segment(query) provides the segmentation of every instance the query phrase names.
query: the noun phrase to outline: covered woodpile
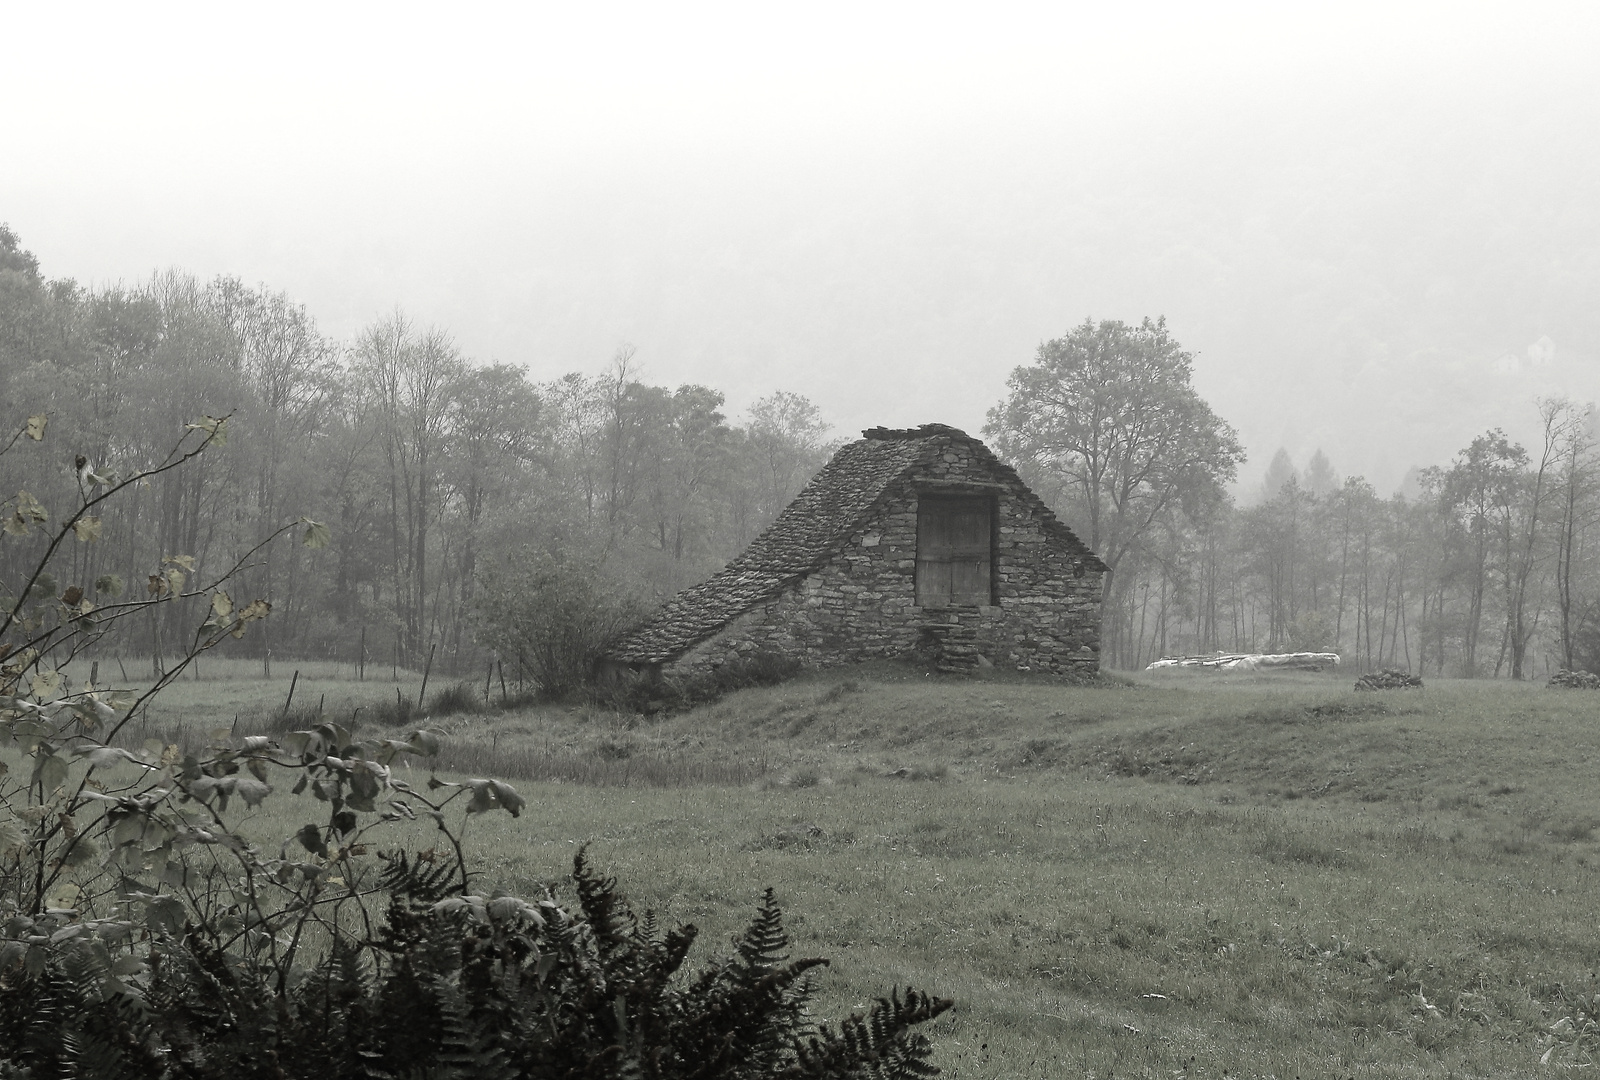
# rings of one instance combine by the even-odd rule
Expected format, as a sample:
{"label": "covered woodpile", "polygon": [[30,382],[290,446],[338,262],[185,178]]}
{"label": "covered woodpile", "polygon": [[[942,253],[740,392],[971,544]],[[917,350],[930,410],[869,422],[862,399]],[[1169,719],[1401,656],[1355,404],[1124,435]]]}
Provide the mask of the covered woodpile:
{"label": "covered woodpile", "polygon": [[1421,689],[1424,684],[1420,676],[1396,669],[1385,669],[1379,671],[1366,673],[1356,680],[1354,689],[1358,691],[1373,691],[1414,688]]}
{"label": "covered woodpile", "polygon": [[1600,689],[1600,676],[1587,671],[1571,671],[1564,669],[1560,669],[1551,676],[1548,685],[1554,687],[1581,689]]}
{"label": "covered woodpile", "polygon": [[1292,669],[1318,671],[1327,666],[1337,666],[1340,662],[1339,654],[1330,652],[1302,652],[1282,654],[1218,654],[1184,657],[1164,657],[1149,664],[1145,670],[1149,671],[1178,668],[1226,671],[1251,671],[1273,669]]}

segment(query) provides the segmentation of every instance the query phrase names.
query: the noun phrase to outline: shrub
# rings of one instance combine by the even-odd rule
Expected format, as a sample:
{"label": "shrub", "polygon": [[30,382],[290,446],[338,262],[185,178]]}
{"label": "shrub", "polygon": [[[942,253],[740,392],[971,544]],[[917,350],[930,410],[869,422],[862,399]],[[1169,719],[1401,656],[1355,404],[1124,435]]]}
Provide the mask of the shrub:
{"label": "shrub", "polygon": [[643,606],[608,578],[601,562],[568,555],[527,551],[511,566],[485,570],[475,590],[478,640],[504,657],[514,660],[539,683],[544,696],[562,698],[591,685],[597,661],[608,646],[643,617]]}
{"label": "shrub", "polygon": [[444,716],[459,714],[477,714],[485,711],[485,701],[471,686],[464,682],[459,682],[439,690],[428,701],[428,711],[430,715]]}

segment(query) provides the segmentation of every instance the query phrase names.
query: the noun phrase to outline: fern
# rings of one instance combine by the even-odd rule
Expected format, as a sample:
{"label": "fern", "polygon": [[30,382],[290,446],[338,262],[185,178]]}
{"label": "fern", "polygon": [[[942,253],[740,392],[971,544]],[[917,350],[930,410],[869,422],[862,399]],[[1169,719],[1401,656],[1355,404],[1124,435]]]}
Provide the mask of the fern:
{"label": "fern", "polygon": [[935,1018],[954,1005],[947,999],[934,998],[908,987],[903,998],[897,989],[889,998],[878,998],[865,1019],[855,1013],[842,1022],[838,1035],[824,1029],[797,1049],[795,1064],[775,1075],[782,1080],[906,1080],[937,1075],[940,1071],[926,1061],[932,1052],[928,1039],[910,1028]]}
{"label": "fern", "polygon": [[588,866],[585,846],[575,854],[572,876],[583,916],[593,935],[602,964],[635,944],[636,919],[616,889],[616,880],[595,874]]}
{"label": "fern", "polygon": [[395,898],[425,904],[431,904],[460,891],[456,865],[447,860],[427,862],[420,858],[414,862],[405,851],[379,854],[386,866],[379,878],[378,887]]}
{"label": "fern", "polygon": [[907,1080],[934,1075],[929,1042],[915,1029],[951,1004],[910,989],[879,1000],[865,1016],[851,1016],[836,1030],[816,1029],[805,1011],[820,958],[792,958],[781,908],[769,889],[728,957],[685,979],[681,973],[697,934],[693,925],[664,929],[652,913],[636,917],[611,878],[595,873],[581,851],[572,866],[577,910],[561,909],[548,894],[540,903],[462,895],[452,870],[402,856],[389,857],[383,880],[389,891],[385,917],[362,935],[336,934],[321,956],[285,984],[271,963],[224,950],[215,927],[195,927],[133,947],[149,971],[125,984],[116,977],[112,952],[92,934],[9,952],[14,962],[0,974],[0,1079],[55,1080],[59,1077],[212,1080],[293,1076],[300,1080],[575,1080],[587,1077],[644,1080]]}
{"label": "fern", "polygon": [[435,983],[434,996],[439,1005],[438,1044],[435,1061],[439,1076],[459,1077],[463,1080],[517,1080],[517,1072],[510,1064],[493,1030],[480,1023],[473,1015],[470,1003],[457,987],[442,979]]}
{"label": "fern", "polygon": [[783,924],[781,910],[777,902],[774,889],[770,886],[765,889],[761,906],[752,922],[737,943],[737,951],[746,968],[761,971],[771,971],[789,958],[783,951],[788,947],[789,939]]}

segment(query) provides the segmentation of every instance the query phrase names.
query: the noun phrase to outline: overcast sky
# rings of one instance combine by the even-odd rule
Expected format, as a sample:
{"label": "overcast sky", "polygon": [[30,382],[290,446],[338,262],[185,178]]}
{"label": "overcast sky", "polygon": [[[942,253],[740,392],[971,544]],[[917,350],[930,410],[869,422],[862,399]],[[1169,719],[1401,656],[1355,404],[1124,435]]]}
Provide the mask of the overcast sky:
{"label": "overcast sky", "polygon": [[397,305],[418,322],[447,327],[470,357],[526,364],[537,378],[601,369],[622,342],[633,345],[647,381],[704,383],[727,392],[731,412],[777,388],[808,395],[845,436],[864,426],[942,421],[978,432],[1012,369],[1081,320],[1165,315],[1175,337],[1196,354],[1196,385],[1242,434],[1255,480],[1280,445],[1302,466],[1315,448],[1391,491],[1410,465],[1440,463],[1490,425],[1530,438],[1537,394],[1600,398],[1600,4],[1326,4],[862,5],[798,4],[431,5],[217,4],[5,5],[7,92],[0,101],[0,212],[51,274],[103,285],[170,267],[264,283],[307,304],[325,330],[344,339]]}

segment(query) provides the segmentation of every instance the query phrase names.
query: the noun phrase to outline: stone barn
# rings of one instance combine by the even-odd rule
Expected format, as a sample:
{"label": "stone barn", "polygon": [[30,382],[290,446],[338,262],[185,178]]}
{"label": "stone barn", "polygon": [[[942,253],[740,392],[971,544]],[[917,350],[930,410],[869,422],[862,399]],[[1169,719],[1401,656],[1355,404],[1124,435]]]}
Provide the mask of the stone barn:
{"label": "stone barn", "polygon": [[608,669],[692,677],[761,653],[780,654],[812,669],[881,658],[915,658],[944,670],[969,670],[988,665],[1060,674],[1091,673],[1098,669],[1102,581],[1107,568],[984,443],[950,426],[930,424],[903,430],[875,428],[842,448],[766,531],[720,573],[679,594],[610,651],[603,663]]}

